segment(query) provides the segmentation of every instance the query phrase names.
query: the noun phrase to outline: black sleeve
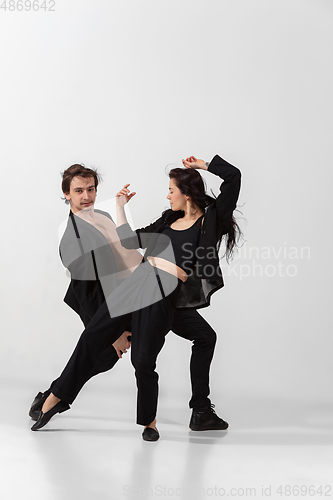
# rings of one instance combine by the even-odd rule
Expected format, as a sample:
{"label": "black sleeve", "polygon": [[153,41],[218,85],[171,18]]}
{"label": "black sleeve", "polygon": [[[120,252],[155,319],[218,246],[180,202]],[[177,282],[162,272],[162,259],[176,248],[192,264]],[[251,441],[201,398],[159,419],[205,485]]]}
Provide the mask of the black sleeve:
{"label": "black sleeve", "polygon": [[162,223],[162,217],[156,220],[156,221],[145,227],[137,229],[133,231],[128,223],[122,225],[117,227],[116,230],[121,242],[122,246],[128,249],[147,248],[150,239],[148,235],[157,231],[157,230]]}
{"label": "black sleeve", "polygon": [[241,173],[239,169],[220,157],[219,155],[215,155],[208,167],[208,171],[218,176],[224,180],[220,187],[220,194],[215,200],[218,222],[221,227],[226,231],[228,231],[231,223],[231,218],[236,206],[239,195],[241,184]]}

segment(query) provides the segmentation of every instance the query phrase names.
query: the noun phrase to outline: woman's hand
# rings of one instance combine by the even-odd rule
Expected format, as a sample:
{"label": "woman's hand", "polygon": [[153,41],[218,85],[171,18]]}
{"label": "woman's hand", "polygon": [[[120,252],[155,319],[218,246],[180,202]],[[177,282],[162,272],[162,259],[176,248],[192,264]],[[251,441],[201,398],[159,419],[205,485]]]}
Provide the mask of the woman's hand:
{"label": "woman's hand", "polygon": [[116,204],[119,206],[123,206],[130,201],[130,199],[137,193],[135,192],[130,193],[128,186],[131,184],[126,184],[123,189],[116,194]]}
{"label": "woman's hand", "polygon": [[207,166],[205,161],[201,159],[198,159],[193,156],[189,156],[191,157],[186,158],[186,160],[182,160],[183,165],[188,168],[198,169],[202,169],[207,170]]}

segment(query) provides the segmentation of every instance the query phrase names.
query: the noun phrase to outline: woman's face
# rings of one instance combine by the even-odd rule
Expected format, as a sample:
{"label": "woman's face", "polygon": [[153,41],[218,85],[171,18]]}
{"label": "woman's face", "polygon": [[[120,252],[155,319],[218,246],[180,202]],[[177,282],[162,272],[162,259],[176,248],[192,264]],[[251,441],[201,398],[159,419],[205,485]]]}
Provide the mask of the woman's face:
{"label": "woman's face", "polygon": [[167,197],[170,203],[172,211],[183,210],[185,210],[187,200],[185,195],[181,193],[180,189],[177,186],[174,180],[175,179],[170,179],[169,188],[169,193]]}

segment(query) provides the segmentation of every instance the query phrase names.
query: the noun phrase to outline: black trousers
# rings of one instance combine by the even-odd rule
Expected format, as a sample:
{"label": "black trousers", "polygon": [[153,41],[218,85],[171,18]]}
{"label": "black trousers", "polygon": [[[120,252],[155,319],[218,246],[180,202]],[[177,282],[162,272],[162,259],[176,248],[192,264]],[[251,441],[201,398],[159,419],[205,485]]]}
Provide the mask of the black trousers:
{"label": "black trousers", "polygon": [[[51,387],[52,392],[61,399],[71,404],[85,383],[93,376],[111,369],[119,359],[112,343],[126,330],[131,318],[131,313],[111,319],[106,302],[104,302],[86,326],[69,361],[59,378],[52,382]],[[165,312],[168,317],[168,330],[160,329],[162,321],[158,321],[159,329],[159,340],[155,340],[154,348],[147,351],[154,353],[155,359],[163,345],[165,336],[170,329],[183,338],[193,341],[190,368],[191,373],[192,397],[189,404],[190,408],[208,406],[210,405],[209,394],[209,370],[214,351],[216,340],[216,333],[196,310],[174,309],[174,296],[162,306],[172,312],[172,317]],[[147,339],[146,334],[140,334],[140,322],[146,323],[147,314],[153,314],[156,309],[161,311],[161,305],[158,301],[159,306],[154,307],[154,311],[147,312],[150,306],[132,314],[132,326],[134,321],[135,325],[133,330],[131,353],[132,351],[132,360],[138,367],[138,362],[135,353],[140,351],[139,345],[152,343]],[[144,332],[150,329],[145,328]]]}
{"label": "black trousers", "polygon": [[163,346],[165,341],[165,337],[170,330],[172,326],[173,319],[176,309],[177,298],[181,282],[180,279],[177,288],[170,294],[159,301],[138,311],[133,312],[132,317],[132,335],[131,358],[134,367],[138,390],[137,397],[137,423],[141,425],[148,425],[155,419],[157,410],[158,394],[158,382],[159,376],[155,369],[157,357]]}
{"label": "black trousers", "polygon": [[[117,354],[112,345],[121,335],[125,330],[131,319],[131,313],[113,318],[110,317],[108,307],[106,302],[104,302],[93,317],[81,335],[77,344],[68,362],[59,378],[52,382],[50,387],[54,395],[67,403],[72,404],[85,383],[93,376],[114,366]],[[113,359],[108,364],[105,354],[108,350],[113,355]]]}

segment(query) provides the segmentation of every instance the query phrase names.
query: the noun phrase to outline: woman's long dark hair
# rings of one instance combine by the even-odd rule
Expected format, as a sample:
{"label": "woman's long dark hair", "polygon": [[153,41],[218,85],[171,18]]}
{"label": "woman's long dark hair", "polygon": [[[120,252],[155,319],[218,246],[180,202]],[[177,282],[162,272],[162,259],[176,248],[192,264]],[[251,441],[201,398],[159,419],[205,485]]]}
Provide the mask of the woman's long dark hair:
{"label": "woman's long dark hair", "polygon": [[[206,207],[212,203],[217,198],[206,194],[205,184],[203,179],[199,172],[195,169],[187,168],[174,168],[170,170],[169,175],[170,179],[174,179],[177,186],[184,195],[191,197],[192,201],[199,207],[201,211],[205,212]],[[220,247],[223,237],[226,236],[226,249],[225,254],[227,262],[232,258],[235,250],[238,246],[237,244],[242,234],[242,232],[233,215],[232,214],[230,228],[226,234],[221,236],[217,243],[217,252],[219,252]],[[179,218],[184,216],[184,210],[174,211],[172,209],[168,209],[162,213],[164,222],[171,224]]]}

